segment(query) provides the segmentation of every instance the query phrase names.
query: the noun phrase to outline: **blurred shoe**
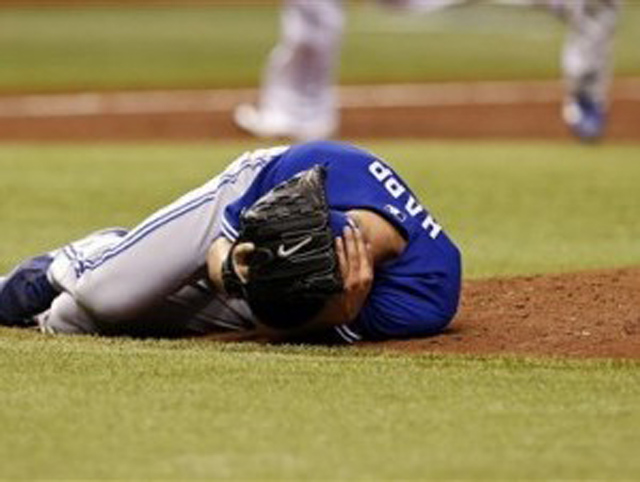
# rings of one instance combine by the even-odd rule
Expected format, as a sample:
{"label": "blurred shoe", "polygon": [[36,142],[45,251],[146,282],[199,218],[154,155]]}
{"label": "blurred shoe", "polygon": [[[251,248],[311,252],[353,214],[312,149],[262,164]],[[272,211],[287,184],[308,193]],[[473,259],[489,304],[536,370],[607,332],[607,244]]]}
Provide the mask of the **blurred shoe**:
{"label": "blurred shoe", "polygon": [[49,281],[47,275],[48,269],[54,259],[50,254],[44,254],[26,260],[19,265],[6,277],[2,281],[0,285],[0,324],[10,326],[31,326],[36,315],[48,309],[59,293]]}
{"label": "blurred shoe", "polygon": [[238,127],[252,135],[261,138],[287,138],[302,142],[329,138],[335,133],[337,126],[335,122],[318,121],[308,122],[300,122],[283,115],[268,113],[259,110],[256,106],[249,104],[241,104],[234,109],[233,118],[235,123]]}
{"label": "blurred shoe", "polygon": [[575,136],[585,142],[592,142],[602,138],[606,124],[606,117],[605,110],[602,104],[595,101],[585,94],[578,94],[569,98],[565,103],[563,109],[563,117],[565,122]]}

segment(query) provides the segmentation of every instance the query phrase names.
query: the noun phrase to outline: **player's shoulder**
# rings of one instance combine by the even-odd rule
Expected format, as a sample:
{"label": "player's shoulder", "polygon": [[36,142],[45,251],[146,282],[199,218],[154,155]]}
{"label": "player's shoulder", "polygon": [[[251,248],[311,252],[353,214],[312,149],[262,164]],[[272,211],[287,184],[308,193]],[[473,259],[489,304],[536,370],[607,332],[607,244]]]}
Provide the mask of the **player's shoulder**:
{"label": "player's shoulder", "polygon": [[334,164],[339,165],[359,163],[368,164],[374,160],[378,160],[378,157],[369,151],[356,145],[342,142],[322,140],[323,141],[313,141],[292,146],[283,157],[284,162],[299,163],[311,166],[319,164],[324,165],[331,169]]}

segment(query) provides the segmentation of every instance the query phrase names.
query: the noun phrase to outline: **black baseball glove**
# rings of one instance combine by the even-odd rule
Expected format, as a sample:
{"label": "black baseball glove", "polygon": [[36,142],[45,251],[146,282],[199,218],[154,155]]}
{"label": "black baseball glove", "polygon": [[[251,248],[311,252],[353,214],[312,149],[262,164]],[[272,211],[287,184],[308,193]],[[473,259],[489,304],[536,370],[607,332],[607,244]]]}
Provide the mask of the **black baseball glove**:
{"label": "black baseball glove", "polygon": [[[277,328],[288,328],[299,327],[319,312],[332,294],[342,291],[343,285],[332,233],[329,224],[329,214],[324,187],[326,169],[318,165],[278,185],[258,200],[241,214],[239,236],[232,247],[223,267],[223,277],[226,291],[232,296],[245,297],[254,313],[263,324]],[[242,242],[252,242],[256,248],[249,258],[248,282],[244,284],[235,272],[232,260],[233,249]]]}

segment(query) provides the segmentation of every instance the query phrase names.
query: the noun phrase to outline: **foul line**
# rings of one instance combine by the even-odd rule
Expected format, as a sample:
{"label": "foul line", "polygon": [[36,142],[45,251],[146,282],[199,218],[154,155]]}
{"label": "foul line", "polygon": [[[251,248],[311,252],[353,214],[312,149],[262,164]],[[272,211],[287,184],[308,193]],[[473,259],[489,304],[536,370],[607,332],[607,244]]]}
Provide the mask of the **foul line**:
{"label": "foul line", "polygon": [[[106,92],[9,96],[0,96],[0,118],[32,118],[183,113],[222,113],[231,111],[238,103],[254,101],[259,93],[254,89],[217,89],[219,90]],[[542,104],[559,102],[563,94],[562,82],[556,81],[531,81],[517,82],[497,81],[493,82],[462,82],[419,84],[399,84],[368,86],[345,86],[337,89],[340,108],[350,109],[363,108],[424,107],[480,105]],[[615,80],[611,95],[612,101],[640,101],[640,78],[625,78]]]}

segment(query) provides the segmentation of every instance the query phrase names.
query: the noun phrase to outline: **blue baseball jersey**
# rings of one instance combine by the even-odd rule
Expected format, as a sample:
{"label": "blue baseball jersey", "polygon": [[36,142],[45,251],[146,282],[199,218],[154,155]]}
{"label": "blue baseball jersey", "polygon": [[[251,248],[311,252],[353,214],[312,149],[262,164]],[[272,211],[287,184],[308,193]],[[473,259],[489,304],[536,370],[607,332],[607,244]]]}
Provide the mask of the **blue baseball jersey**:
{"label": "blue baseball jersey", "polygon": [[446,327],[457,311],[461,287],[461,257],[458,249],[434,218],[395,171],[381,159],[366,151],[350,145],[323,141],[303,144],[279,151],[261,170],[247,190],[234,202],[226,207],[223,222],[223,234],[233,242],[239,229],[241,212],[274,187],[298,173],[319,164],[326,167],[326,197],[330,209],[345,212],[354,209],[366,209],[376,212],[394,225],[406,240],[406,247],[400,256],[376,267],[372,289],[358,317],[348,324],[332,327],[332,332],[348,342],[422,336],[438,333]]}

